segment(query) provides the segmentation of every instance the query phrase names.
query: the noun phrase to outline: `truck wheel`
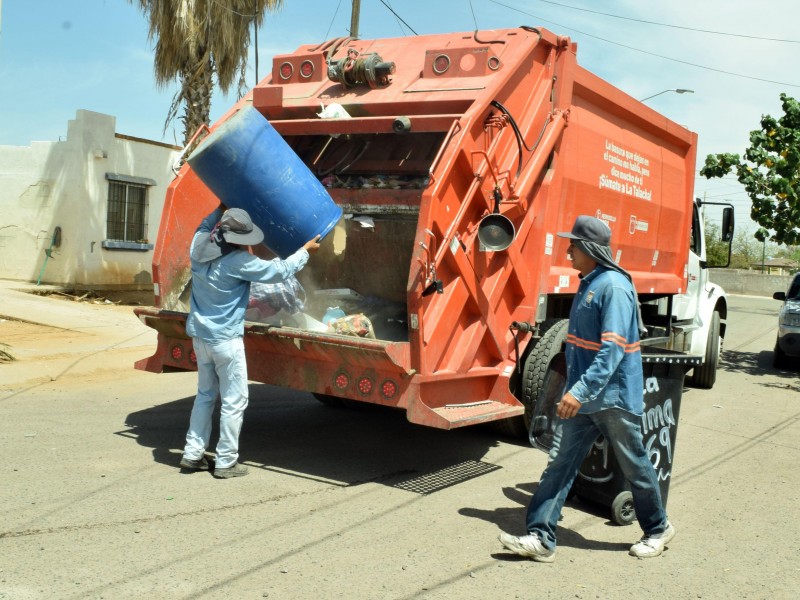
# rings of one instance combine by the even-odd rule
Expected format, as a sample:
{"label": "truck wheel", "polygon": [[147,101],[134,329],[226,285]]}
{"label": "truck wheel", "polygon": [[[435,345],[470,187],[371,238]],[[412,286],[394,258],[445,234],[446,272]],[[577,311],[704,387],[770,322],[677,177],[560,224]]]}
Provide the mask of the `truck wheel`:
{"label": "truck wheel", "polygon": [[495,427],[499,432],[509,436],[523,439],[530,436],[532,422],[537,432],[543,433],[552,427],[555,405],[562,395],[566,373],[565,363],[562,348],[566,338],[568,321],[564,319],[552,319],[542,323],[539,328],[540,338],[530,350],[525,358],[518,397],[526,409],[523,416],[497,421]]}
{"label": "truck wheel", "polygon": [[631,492],[625,491],[618,494],[613,501],[611,509],[612,513],[612,520],[619,525],[630,525],[635,519],[635,511]]}
{"label": "truck wheel", "polygon": [[564,319],[543,322],[541,339],[528,356],[523,374],[523,385],[522,392],[527,414],[529,415],[527,407],[531,407],[532,411],[527,421],[530,445],[547,451],[551,448],[554,429],[556,406],[563,395],[567,376],[565,355],[563,350],[568,331],[568,321]]}
{"label": "truck wheel", "polygon": [[720,316],[718,311],[713,311],[703,364],[694,368],[692,383],[695,387],[703,389],[711,389],[715,383],[722,341],[720,334]]}

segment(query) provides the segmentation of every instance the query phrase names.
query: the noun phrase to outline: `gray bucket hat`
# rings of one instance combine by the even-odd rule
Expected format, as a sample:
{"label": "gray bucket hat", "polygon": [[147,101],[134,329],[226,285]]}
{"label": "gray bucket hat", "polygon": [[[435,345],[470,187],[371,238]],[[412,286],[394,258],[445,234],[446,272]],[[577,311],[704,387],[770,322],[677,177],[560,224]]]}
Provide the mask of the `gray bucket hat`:
{"label": "gray bucket hat", "polygon": [[238,208],[230,208],[222,216],[219,224],[219,228],[225,241],[232,244],[244,245],[248,246],[260,244],[264,238],[264,233],[259,227],[255,225],[249,215],[245,210]]}
{"label": "gray bucket hat", "polygon": [[192,258],[200,262],[208,262],[232,251],[229,244],[248,246],[260,244],[264,238],[264,233],[252,220],[245,210],[237,208],[225,210],[220,220],[213,230],[197,239],[192,249]]}

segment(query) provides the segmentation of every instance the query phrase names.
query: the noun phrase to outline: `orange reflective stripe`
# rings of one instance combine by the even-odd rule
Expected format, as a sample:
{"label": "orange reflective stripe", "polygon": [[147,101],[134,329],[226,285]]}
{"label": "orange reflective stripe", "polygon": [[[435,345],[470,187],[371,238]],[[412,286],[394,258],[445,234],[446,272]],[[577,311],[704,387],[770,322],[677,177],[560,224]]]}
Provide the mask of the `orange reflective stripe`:
{"label": "orange reflective stripe", "polygon": [[631,353],[640,351],[640,342],[627,343],[627,339],[613,332],[604,332],[601,337],[604,341],[611,341],[623,348],[626,353]]}
{"label": "orange reflective stripe", "polygon": [[[612,332],[607,332],[602,335],[602,341],[609,341],[614,343],[623,349],[625,353],[632,353],[640,351],[640,342],[635,342],[628,344],[626,338]],[[568,334],[566,342],[577,347],[593,351],[600,351],[602,344],[600,343],[579,338],[573,334]]]}
{"label": "orange reflective stripe", "polygon": [[599,351],[601,347],[601,343],[591,341],[579,338],[573,334],[568,334],[567,338],[567,342],[578,347],[586,349],[595,351]]}

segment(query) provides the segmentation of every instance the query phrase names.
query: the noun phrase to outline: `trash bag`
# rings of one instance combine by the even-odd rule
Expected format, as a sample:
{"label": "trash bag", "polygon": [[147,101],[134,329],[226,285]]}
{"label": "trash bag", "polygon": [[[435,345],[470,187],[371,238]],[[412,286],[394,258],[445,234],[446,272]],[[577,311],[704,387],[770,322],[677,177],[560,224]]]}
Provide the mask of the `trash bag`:
{"label": "trash bag", "polygon": [[306,294],[304,289],[296,277],[293,276],[283,282],[275,283],[265,283],[255,282],[251,283],[248,307],[248,317],[252,320],[263,320],[275,315],[280,311],[284,311],[290,315],[303,311],[305,307]]}
{"label": "trash bag", "polygon": [[371,321],[363,314],[359,313],[343,317],[330,321],[328,324],[327,332],[329,333],[375,339],[376,338]]}

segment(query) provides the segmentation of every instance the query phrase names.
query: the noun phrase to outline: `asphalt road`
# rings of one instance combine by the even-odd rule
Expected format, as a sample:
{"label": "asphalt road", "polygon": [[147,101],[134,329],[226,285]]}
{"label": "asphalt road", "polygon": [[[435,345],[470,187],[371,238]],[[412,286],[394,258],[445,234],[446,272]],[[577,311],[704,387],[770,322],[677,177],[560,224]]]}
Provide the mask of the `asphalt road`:
{"label": "asphalt road", "polygon": [[[800,469],[800,389],[796,371],[776,371],[770,366],[779,303],[768,298],[732,297],[722,371],[713,390],[683,390],[668,509],[679,533],[662,557],[641,562],[627,555],[627,549],[640,535],[639,527],[613,525],[607,509],[575,499],[564,508],[556,562],[545,566],[507,554],[496,540],[501,530],[522,534],[525,507],[547,459],[543,453],[482,428],[442,431],[410,425],[399,411],[330,409],[307,395],[253,383],[241,441],[242,460],[252,468],[248,477],[218,481],[206,473],[181,474],[177,468],[195,386],[195,374],[151,374],[132,370],[133,361],[148,355],[154,340],[125,307],[76,307],[69,326],[57,328],[58,310],[48,310],[49,326],[0,319],[0,340],[12,346],[20,361],[0,365],[0,599],[145,598],[395,599],[426,598],[795,598],[800,581]],[[101,312],[115,317],[92,329]]]}

